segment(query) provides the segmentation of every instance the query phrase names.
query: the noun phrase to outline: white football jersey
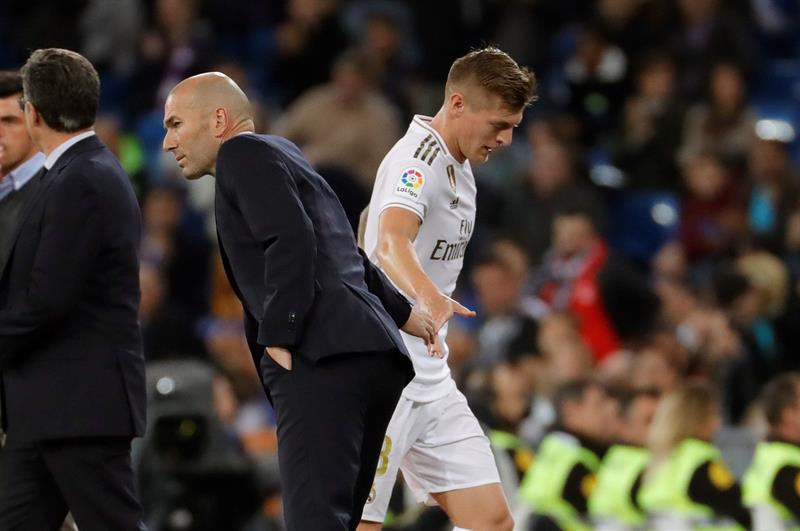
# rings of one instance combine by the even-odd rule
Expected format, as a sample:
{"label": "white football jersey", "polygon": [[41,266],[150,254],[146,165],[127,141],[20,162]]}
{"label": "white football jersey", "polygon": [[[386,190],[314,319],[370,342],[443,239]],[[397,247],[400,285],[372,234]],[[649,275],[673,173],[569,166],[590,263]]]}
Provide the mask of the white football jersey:
{"label": "white football jersey", "polygon": [[[476,209],[476,187],[469,161],[460,163],[451,156],[442,138],[430,125],[432,118],[416,115],[406,133],[394,146],[386,156],[379,167],[371,198],[365,236],[365,251],[374,263],[378,263],[376,254],[380,214],[386,209],[392,207],[404,208],[416,214],[422,222],[413,246],[423,270],[439,289],[448,296],[453,292],[463,265],[463,257],[474,228]],[[403,333],[403,338],[412,358],[416,374],[415,378],[405,389],[404,396],[418,402],[433,401],[446,395],[454,386],[445,357],[441,359],[429,355],[423,340]],[[447,323],[438,334],[446,354]]]}

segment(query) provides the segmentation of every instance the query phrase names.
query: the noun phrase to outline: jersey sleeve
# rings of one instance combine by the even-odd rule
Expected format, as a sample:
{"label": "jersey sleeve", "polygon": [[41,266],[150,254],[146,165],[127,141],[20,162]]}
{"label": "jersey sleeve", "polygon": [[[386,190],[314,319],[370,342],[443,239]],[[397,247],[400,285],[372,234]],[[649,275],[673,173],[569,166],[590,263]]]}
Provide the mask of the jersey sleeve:
{"label": "jersey sleeve", "polygon": [[379,205],[376,205],[379,213],[390,207],[400,207],[415,213],[422,220],[426,217],[429,207],[432,203],[431,199],[435,192],[435,185],[432,168],[418,159],[412,158],[402,158],[390,163],[384,171]]}

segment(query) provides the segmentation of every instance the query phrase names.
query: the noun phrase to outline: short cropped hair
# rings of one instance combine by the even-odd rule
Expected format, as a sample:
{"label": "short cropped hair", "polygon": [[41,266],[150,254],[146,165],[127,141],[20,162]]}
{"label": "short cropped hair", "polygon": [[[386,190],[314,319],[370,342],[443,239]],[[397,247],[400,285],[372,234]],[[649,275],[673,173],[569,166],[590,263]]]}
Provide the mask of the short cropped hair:
{"label": "short cropped hair", "polygon": [[73,132],[90,127],[94,124],[99,103],[100,91],[99,76],[90,62],[83,56],[70,50],[55,48],[34,50],[21,70],[25,100],[32,103],[45,122],[51,129],[61,132]]}
{"label": "short cropped hair", "polygon": [[553,403],[556,414],[557,421],[562,424],[564,423],[565,408],[567,403],[582,402],[588,390],[592,388],[598,388],[605,392],[605,388],[598,382],[587,377],[568,381],[560,385],[555,391],[553,398]]}
{"label": "short cropped hair", "polygon": [[508,54],[495,47],[486,47],[481,49],[474,50],[459,58],[452,65],[448,75],[446,87],[448,93],[452,90],[454,85],[466,82],[473,83],[492,94],[499,96],[507,107],[515,110],[524,108],[537,98],[537,86],[534,74],[524,67],[520,67]]}
{"label": "short cropped hair", "polygon": [[800,374],[793,372],[789,372],[780,375],[771,380],[764,388],[761,394],[761,405],[769,425],[776,428],[781,422],[782,416],[785,410],[793,406],[797,402],[798,384],[800,384]]}
{"label": "short cropped hair", "polygon": [[0,98],[5,98],[23,93],[22,78],[18,71],[0,71]]}

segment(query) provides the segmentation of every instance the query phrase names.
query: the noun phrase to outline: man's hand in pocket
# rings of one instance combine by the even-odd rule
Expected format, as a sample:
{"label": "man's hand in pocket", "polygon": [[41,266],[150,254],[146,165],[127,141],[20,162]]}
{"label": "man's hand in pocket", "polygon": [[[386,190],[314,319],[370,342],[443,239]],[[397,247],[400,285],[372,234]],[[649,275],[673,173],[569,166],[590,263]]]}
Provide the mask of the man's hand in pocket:
{"label": "man's hand in pocket", "polygon": [[292,371],[292,356],[289,350],[279,347],[265,347],[265,354],[269,356],[279,365],[288,371]]}

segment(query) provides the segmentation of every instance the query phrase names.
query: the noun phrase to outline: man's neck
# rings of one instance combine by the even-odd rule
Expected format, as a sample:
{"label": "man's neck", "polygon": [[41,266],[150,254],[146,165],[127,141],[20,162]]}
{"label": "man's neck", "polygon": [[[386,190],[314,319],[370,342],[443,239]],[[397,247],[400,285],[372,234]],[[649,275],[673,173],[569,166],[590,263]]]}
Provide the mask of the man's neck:
{"label": "man's neck", "polygon": [[769,439],[783,442],[796,445],[800,445],[800,444],[797,440],[796,434],[792,433],[791,434],[791,430],[783,429],[779,427],[771,431],[769,435]]}
{"label": "man's neck", "polygon": [[433,118],[430,123],[431,127],[442,137],[450,154],[460,163],[464,163],[466,158],[461,151],[455,138],[455,134],[451,130],[452,128],[446,116],[444,107],[442,107]]}
{"label": "man's neck", "polygon": [[41,137],[39,141],[39,146],[44,154],[48,156],[56,149],[65,142],[74,137],[92,130],[92,126],[84,129],[72,132],[62,132],[50,130]]}
{"label": "man's neck", "polygon": [[222,135],[221,140],[221,144],[237,135],[244,133],[254,133],[254,121],[251,119],[245,119],[237,123]]}

